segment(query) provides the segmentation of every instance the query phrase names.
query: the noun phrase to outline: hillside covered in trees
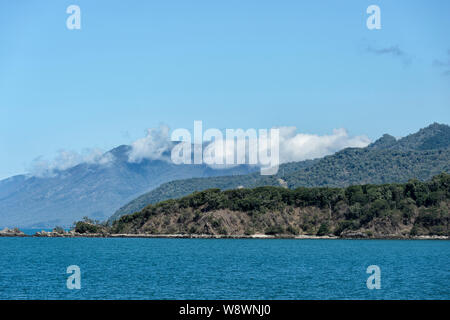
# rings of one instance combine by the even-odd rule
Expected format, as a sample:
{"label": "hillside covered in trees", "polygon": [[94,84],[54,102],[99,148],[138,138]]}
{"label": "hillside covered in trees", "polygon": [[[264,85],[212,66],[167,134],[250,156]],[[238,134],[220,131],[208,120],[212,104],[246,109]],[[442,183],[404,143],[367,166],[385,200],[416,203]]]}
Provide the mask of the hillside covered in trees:
{"label": "hillside covered in trees", "polygon": [[273,176],[261,176],[259,172],[243,175],[187,179],[168,182],[128,203],[115,212],[109,220],[111,222],[124,215],[142,210],[147,205],[157,203],[164,200],[178,198],[194,192],[214,188],[218,188],[222,190],[233,189],[240,187],[251,188],[262,186],[283,186],[292,189],[300,187],[344,187],[357,184],[370,184],[403,183],[413,178],[424,181],[442,172],[450,172],[450,126],[436,123],[398,140],[391,136],[386,134],[366,148],[348,148],[329,156],[319,159],[282,164],[277,174]]}
{"label": "hillside covered in trees", "polygon": [[77,222],[75,231],[81,233],[138,234],[196,234],[219,235],[250,235],[257,234],[280,235],[334,235],[344,237],[373,237],[377,238],[392,237],[406,237],[422,235],[449,236],[450,208],[450,174],[443,173],[428,181],[411,180],[405,184],[357,185],[344,188],[310,188],[300,187],[293,190],[281,187],[264,187],[236,189],[223,191],[212,189],[194,193],[180,199],[164,201],[154,205],[149,205],[142,211],[121,217],[110,226],[93,225],[85,222]]}

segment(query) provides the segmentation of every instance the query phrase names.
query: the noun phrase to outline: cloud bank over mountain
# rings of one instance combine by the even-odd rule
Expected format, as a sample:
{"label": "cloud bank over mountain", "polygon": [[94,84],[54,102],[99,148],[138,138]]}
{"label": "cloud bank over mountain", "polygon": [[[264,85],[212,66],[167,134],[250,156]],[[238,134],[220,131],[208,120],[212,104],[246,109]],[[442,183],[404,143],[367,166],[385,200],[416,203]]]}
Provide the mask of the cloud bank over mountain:
{"label": "cloud bank over mountain", "polygon": [[29,171],[32,176],[41,177],[46,177],[55,176],[60,171],[74,167],[82,163],[106,165],[114,159],[113,155],[108,152],[105,153],[99,149],[87,149],[80,153],[73,151],[59,150],[57,156],[50,160],[46,159],[41,156],[32,161]]}
{"label": "cloud bank over mountain", "polygon": [[[352,147],[362,148],[370,144],[370,139],[366,136],[350,136],[345,128],[334,129],[332,133],[327,135],[318,135],[314,134],[300,133],[296,127],[277,127],[279,130],[279,158],[280,164],[290,162],[319,158],[332,154],[345,148]],[[209,157],[214,157],[210,154],[218,155],[222,159],[221,163],[227,163],[226,158],[228,154],[233,155],[233,151],[236,156],[237,163],[248,163],[250,146],[246,151],[246,153],[241,155],[233,149],[234,145],[232,141],[229,144],[229,137],[224,137],[224,139],[210,144],[206,147],[206,163],[214,163]],[[262,150],[263,153],[268,153],[270,146],[270,141],[266,138],[260,136],[259,139],[248,139],[250,145],[255,144],[254,150]]]}
{"label": "cloud bank over mountain", "polygon": [[161,125],[157,128],[148,128],[146,136],[135,141],[131,145],[132,148],[129,154],[129,162],[139,162],[144,159],[159,160],[167,160],[171,159],[167,155],[167,151],[171,150],[173,144],[170,140],[170,128],[165,125]]}
{"label": "cloud bank over mountain", "polygon": [[362,148],[367,146],[371,142],[369,138],[363,135],[359,136],[350,136],[345,128],[334,129],[332,134],[326,135],[321,135],[298,133],[296,127],[280,127],[280,159],[281,163],[291,162],[317,158],[332,154],[345,148],[352,147]]}
{"label": "cloud bank over mountain", "polygon": [[[298,128],[291,126],[284,127],[276,127],[279,131],[279,151],[280,163],[283,163],[317,158],[332,154],[345,148],[352,147],[362,148],[371,143],[370,139],[366,135],[350,136],[345,128],[334,129],[331,134],[319,135],[299,132]],[[50,176],[55,175],[59,171],[71,168],[82,163],[105,165],[114,160],[114,156],[109,152],[104,152],[98,149],[87,149],[83,153],[79,153],[72,151],[61,150],[54,159],[50,160],[39,157],[33,161],[30,170],[31,175],[36,176]],[[170,140],[170,128],[165,125],[161,125],[157,128],[149,128],[145,137],[138,139],[131,143],[128,155],[128,162],[133,163],[138,163],[144,160],[160,160],[171,161],[170,156],[170,151],[177,143]],[[209,155],[215,152],[225,159],[228,153],[234,151],[227,146],[225,134],[222,141],[211,142],[204,149],[205,153]],[[265,145],[266,141],[259,139],[259,143]],[[249,140],[249,143],[255,143],[255,140]],[[206,163],[212,163],[206,159]],[[214,152],[210,150],[215,148]]]}

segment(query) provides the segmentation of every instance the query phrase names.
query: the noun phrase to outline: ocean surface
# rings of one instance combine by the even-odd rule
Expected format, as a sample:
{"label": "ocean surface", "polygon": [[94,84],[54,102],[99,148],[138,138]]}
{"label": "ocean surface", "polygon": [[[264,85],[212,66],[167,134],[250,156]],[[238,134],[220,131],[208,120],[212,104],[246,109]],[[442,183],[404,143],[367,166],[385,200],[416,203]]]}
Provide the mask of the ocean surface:
{"label": "ocean surface", "polygon": [[[450,299],[450,242],[443,240],[317,240],[175,239],[41,238],[0,238],[0,299]],[[81,272],[81,289],[68,289],[66,283],[69,276],[66,272],[69,265],[78,265]],[[368,289],[366,282],[370,275],[366,271],[369,265],[377,265],[380,269],[380,289]]]}

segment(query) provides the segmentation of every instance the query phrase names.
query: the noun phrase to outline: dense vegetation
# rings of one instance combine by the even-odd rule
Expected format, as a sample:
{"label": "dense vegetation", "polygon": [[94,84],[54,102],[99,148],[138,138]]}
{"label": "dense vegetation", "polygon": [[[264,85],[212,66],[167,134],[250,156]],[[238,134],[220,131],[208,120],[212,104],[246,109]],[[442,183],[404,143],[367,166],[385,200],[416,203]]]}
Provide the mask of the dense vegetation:
{"label": "dense vegetation", "polygon": [[168,182],[130,202],[121,208],[110,218],[110,223],[123,215],[128,214],[142,210],[145,206],[169,199],[179,198],[195,191],[200,191],[213,188],[218,188],[222,190],[233,189],[242,186],[246,188],[252,188],[260,186],[286,186],[292,189],[300,187],[344,187],[357,184],[370,184],[403,183],[413,178],[425,181],[442,172],[450,172],[450,127],[446,125],[433,124],[416,133],[398,140],[391,136],[385,135],[372,144],[365,148],[348,148],[329,156],[319,159],[285,164],[281,165],[277,175],[271,176],[262,176],[257,173],[245,175],[190,179]]}
{"label": "dense vegetation", "polygon": [[[78,221],[74,223],[74,231],[81,234],[90,233],[105,233],[108,231],[105,223],[101,223],[97,220],[93,220],[85,216],[82,221]],[[59,231],[55,229],[59,228],[57,226],[53,231],[55,232],[62,233],[65,231],[64,230],[61,232],[62,227]]]}
{"label": "dense vegetation", "polygon": [[442,150],[412,151],[382,150],[373,150],[369,148],[359,149],[353,148],[349,148],[330,156],[321,159],[318,165],[294,173],[284,177],[290,188],[295,188],[301,186],[322,186],[343,187],[356,184],[379,184],[397,182],[405,182],[412,178],[414,178],[424,181],[441,172],[450,172],[450,149]]}
{"label": "dense vegetation", "polygon": [[403,236],[418,235],[449,235],[450,199],[450,174],[443,173],[426,182],[411,180],[405,184],[359,185],[342,188],[310,188],[300,187],[292,190],[280,187],[272,187],[268,186],[251,189],[244,188],[222,191],[214,189],[194,193],[181,199],[164,201],[154,205],[150,205],[140,212],[124,216],[113,223],[112,227],[107,227],[111,233],[198,234],[213,234],[236,235],[262,233],[269,234],[290,234],[329,235],[348,236],[354,234],[365,237]]}

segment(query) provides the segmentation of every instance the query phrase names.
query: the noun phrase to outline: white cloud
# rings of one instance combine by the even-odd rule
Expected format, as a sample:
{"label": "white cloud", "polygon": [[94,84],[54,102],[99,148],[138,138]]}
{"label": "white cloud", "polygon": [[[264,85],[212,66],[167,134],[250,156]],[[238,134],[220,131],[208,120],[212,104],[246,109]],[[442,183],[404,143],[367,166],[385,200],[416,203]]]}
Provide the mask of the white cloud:
{"label": "white cloud", "polygon": [[75,151],[60,150],[55,158],[51,160],[48,160],[42,157],[39,157],[33,160],[30,170],[31,175],[39,177],[46,177],[55,176],[57,172],[71,168],[81,163],[98,164],[104,165],[107,164],[113,160],[113,155],[110,153],[104,153],[99,149],[85,149],[82,153],[74,152]]}
{"label": "white cloud", "polygon": [[334,153],[345,148],[352,147],[365,147],[372,141],[366,136],[349,136],[347,130],[342,128],[338,129],[334,129],[332,134],[328,135],[321,135],[298,133],[296,127],[280,127],[280,162],[282,163],[323,157]]}
{"label": "white cloud", "polygon": [[129,154],[129,162],[139,162],[145,159],[170,159],[164,155],[164,152],[171,150],[173,144],[170,140],[169,132],[170,130],[168,126],[164,125],[160,125],[159,128],[151,128],[147,130],[147,135],[143,138],[137,140],[131,144],[132,149]]}
{"label": "white cloud", "polygon": [[[296,127],[277,127],[279,131],[279,162],[283,163],[318,158],[331,154],[348,147],[366,147],[371,141],[365,136],[350,136],[345,129],[335,129],[330,135],[321,135],[300,133]],[[114,158],[110,152],[104,153],[98,149],[87,149],[83,153],[61,150],[54,159],[50,161],[40,157],[33,161],[30,172],[35,176],[53,176],[59,171],[68,169],[82,163],[100,164],[104,165],[110,163]],[[170,138],[170,130],[168,126],[162,125],[157,128],[148,129],[146,136],[133,142],[128,157],[128,162],[139,162],[145,159],[158,159],[170,161],[170,151],[174,145]],[[209,163],[212,168],[220,168],[232,166],[226,162],[226,155],[236,151],[223,141],[210,143],[203,146],[204,163]],[[258,137],[258,142],[253,139],[249,140],[250,144],[259,143],[265,149],[267,145],[265,140]],[[240,156],[240,163],[249,163],[248,149],[245,154]],[[210,159],[212,154],[222,158],[222,164],[214,163],[214,159]],[[222,139],[226,139],[225,132]]]}
{"label": "white cloud", "polygon": [[[326,135],[320,135],[303,133],[299,133],[296,127],[277,127],[279,130],[279,159],[280,163],[284,163],[319,158],[329,155],[348,147],[365,147],[372,141],[366,136],[349,136],[347,130],[342,128],[333,130],[332,134]],[[204,149],[204,159],[206,163],[216,163],[231,165],[225,161],[227,154],[233,155],[236,152],[236,158],[237,163],[251,163],[248,158],[249,154],[247,149],[245,154],[238,155],[233,147],[233,143],[226,143],[227,137],[223,136],[223,140],[219,140],[211,143]],[[248,139],[248,144],[253,145],[256,151],[261,148],[266,152],[268,145],[267,140],[259,137],[256,139]],[[212,165],[212,167],[222,168],[224,165]],[[258,149],[258,142],[260,145]]]}

